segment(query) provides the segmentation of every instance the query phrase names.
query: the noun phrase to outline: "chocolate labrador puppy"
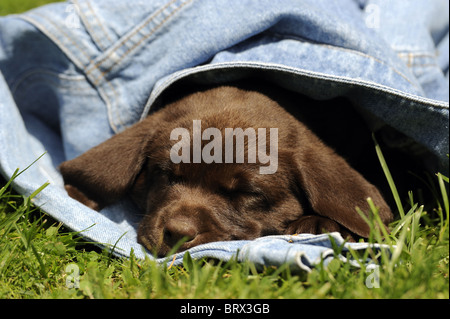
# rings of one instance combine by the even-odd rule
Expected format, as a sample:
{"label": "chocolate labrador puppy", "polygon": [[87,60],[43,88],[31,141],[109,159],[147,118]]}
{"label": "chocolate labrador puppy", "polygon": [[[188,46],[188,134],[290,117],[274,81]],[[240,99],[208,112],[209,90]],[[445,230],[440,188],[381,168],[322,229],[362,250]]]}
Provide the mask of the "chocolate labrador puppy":
{"label": "chocolate labrador puppy", "polygon": [[251,239],[270,234],[320,233],[337,231],[350,238],[369,237],[369,227],[356,211],[355,206],[368,213],[367,197],[371,197],[379,210],[382,221],[386,224],[393,219],[392,213],[378,190],[316,136],[301,120],[301,115],[295,115],[296,105],[303,102],[291,98],[271,86],[251,89],[234,86],[220,86],[188,94],[158,110],[139,123],[72,160],[62,163],[60,167],[69,195],[97,211],[128,194],[145,214],[138,227],[138,241],[162,257],[181,240],[186,240],[179,250],[184,250],[207,242],[228,240]]}

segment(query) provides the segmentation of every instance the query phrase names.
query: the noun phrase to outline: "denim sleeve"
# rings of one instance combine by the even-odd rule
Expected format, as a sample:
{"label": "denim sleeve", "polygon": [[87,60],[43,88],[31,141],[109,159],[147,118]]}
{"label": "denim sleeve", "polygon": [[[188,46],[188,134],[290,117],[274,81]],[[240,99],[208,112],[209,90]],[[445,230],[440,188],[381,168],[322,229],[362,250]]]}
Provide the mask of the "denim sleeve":
{"label": "denim sleeve", "polygon": [[[124,200],[97,213],[70,198],[64,190],[61,176],[57,168],[62,161],[73,158],[144,118],[153,110],[161,94],[182,80],[197,83],[224,83],[257,73],[288,89],[319,99],[346,96],[367,116],[367,125],[372,127],[391,126],[409,138],[420,148],[431,154],[444,173],[448,172],[449,79],[448,75],[449,55],[448,43],[449,31],[448,1],[431,1],[313,0],[203,1],[181,0],[124,1],[112,0],[75,0],[47,5],[19,15],[0,17],[0,172],[7,180],[17,168],[25,169],[39,157],[45,154],[14,181],[14,187],[20,194],[29,195],[47,181],[51,184],[33,199],[34,203],[54,218],[101,246],[115,246],[115,254],[128,257],[132,248],[139,258],[152,257],[136,241],[137,210],[129,201]],[[266,265],[288,262],[298,269],[310,269],[322,259],[335,257],[330,252],[331,242],[340,238],[333,236],[270,237],[249,241],[211,243],[193,248],[190,253],[195,257],[236,258]],[[175,257],[176,262],[183,261],[180,255]]]}

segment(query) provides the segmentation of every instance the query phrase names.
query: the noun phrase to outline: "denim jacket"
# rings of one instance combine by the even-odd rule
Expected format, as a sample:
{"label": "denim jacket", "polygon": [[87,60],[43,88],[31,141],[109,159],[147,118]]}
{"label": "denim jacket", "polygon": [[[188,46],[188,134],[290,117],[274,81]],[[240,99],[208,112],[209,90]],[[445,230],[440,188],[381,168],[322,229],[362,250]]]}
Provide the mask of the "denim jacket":
{"label": "denim jacket", "polygon": [[[48,180],[51,184],[33,199],[36,205],[67,226],[100,245],[116,245],[116,254],[128,256],[132,248],[142,258],[146,253],[136,241],[136,217],[134,209],[126,200],[97,213],[70,198],[64,190],[62,179],[57,167],[63,161],[77,156],[147,116],[161,94],[174,84],[184,80],[200,83],[224,83],[256,74],[286,88],[321,100],[345,95],[366,116],[368,124],[374,131],[387,125],[401,132],[415,145],[431,153],[444,172],[448,171],[449,75],[449,2],[445,0],[416,0],[410,1],[366,0],[153,0],[149,1],[75,0],[47,5],[22,14],[0,17],[0,173],[8,179],[17,167],[24,169],[46,151],[43,157],[15,180],[14,188],[27,196]],[[310,246],[310,237],[275,236],[258,240],[208,244],[193,248],[196,256],[213,256],[226,259],[240,251],[240,255],[263,264],[271,264],[283,259],[287,251],[295,252],[294,264],[299,265],[298,251],[309,253],[308,260],[317,260],[324,251],[316,252],[318,246],[329,249],[329,237],[317,236],[317,242]]]}

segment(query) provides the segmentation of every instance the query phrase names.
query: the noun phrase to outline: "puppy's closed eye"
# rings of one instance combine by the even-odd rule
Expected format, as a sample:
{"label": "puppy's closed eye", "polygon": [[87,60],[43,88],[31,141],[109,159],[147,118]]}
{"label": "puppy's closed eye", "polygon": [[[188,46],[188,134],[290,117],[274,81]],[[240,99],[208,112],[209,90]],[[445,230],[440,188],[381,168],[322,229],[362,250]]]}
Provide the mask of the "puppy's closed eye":
{"label": "puppy's closed eye", "polygon": [[172,186],[183,182],[183,177],[179,175],[177,175],[171,170],[166,169],[166,170],[159,169],[154,171],[153,171],[152,175],[158,176],[159,180],[160,181],[153,181],[154,185],[155,184],[155,187],[159,187],[157,185],[165,185]]}
{"label": "puppy's closed eye", "polygon": [[239,209],[245,208],[260,209],[264,211],[270,209],[271,205],[271,201],[265,193],[260,190],[250,189],[252,188],[248,187],[238,187],[231,189],[221,188],[221,193],[225,196]]}

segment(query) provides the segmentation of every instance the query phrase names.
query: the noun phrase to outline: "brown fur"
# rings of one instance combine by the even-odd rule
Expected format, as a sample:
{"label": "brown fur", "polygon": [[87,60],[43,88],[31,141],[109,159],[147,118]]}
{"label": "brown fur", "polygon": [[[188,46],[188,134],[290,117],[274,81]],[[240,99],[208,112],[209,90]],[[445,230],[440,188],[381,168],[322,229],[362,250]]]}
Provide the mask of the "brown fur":
{"label": "brown fur", "polygon": [[[184,236],[188,240],[181,246],[181,250],[212,241],[250,239],[269,234],[317,233],[339,231],[346,236],[369,236],[369,227],[357,213],[355,207],[368,211],[367,197],[371,197],[380,210],[381,219],[386,224],[392,220],[392,213],[377,189],[347,164],[348,163],[327,146],[300,121],[285,110],[286,106],[295,107],[295,101],[288,101],[274,90],[267,94],[263,90],[245,90],[241,88],[223,86],[190,94],[166,106],[124,132],[119,134],[75,159],[65,162],[60,167],[69,195],[96,210],[113,203],[128,193],[145,213],[138,230],[138,241],[151,250],[156,250],[160,256],[165,255]],[[171,130],[178,127],[189,128],[192,140],[192,120],[202,120],[202,130],[208,127],[215,127],[221,130],[223,137],[225,128],[274,128],[278,128],[278,171],[274,174],[259,174],[260,163],[229,163],[225,164],[187,163],[174,164],[170,159],[170,149],[176,142],[169,139]]]}

